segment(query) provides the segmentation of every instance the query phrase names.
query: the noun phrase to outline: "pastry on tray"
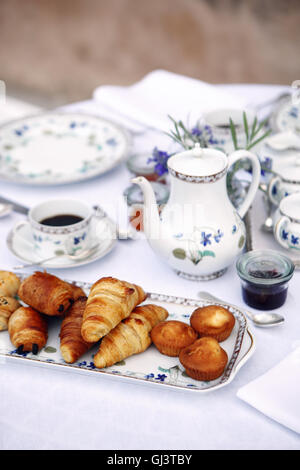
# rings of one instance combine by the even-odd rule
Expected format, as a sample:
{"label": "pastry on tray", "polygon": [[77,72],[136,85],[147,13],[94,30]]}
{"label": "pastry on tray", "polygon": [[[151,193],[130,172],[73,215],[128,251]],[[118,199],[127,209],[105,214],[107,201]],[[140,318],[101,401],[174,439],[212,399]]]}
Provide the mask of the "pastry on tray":
{"label": "pastry on tray", "polygon": [[72,287],[74,301],[81,297],[86,297],[86,294],[83,289],[75,284],[71,283],[68,284]]}
{"label": "pastry on tray", "polygon": [[163,354],[174,357],[179,356],[181,349],[190,345],[198,339],[198,335],[193,328],[189,325],[183,322],[174,320],[169,321],[161,322],[155,326],[151,332],[151,338],[153,342],[159,351]]}
{"label": "pastry on tray", "polygon": [[138,307],[134,311],[103,338],[99,350],[94,357],[94,363],[97,368],[101,368],[108,367],[132,355],[143,352],[150,346],[151,342],[150,332],[155,325],[167,318],[168,312],[162,307],[150,304]]}
{"label": "pastry on tray", "polygon": [[74,301],[74,291],[73,286],[57,277],[46,272],[41,272],[37,271],[32,275],[28,277],[22,282],[18,291],[18,294],[21,300],[36,310],[49,316],[59,316],[64,314],[67,309],[71,306]]}
{"label": "pastry on tray", "polygon": [[212,305],[204,307],[198,308],[191,314],[190,322],[192,327],[198,332],[200,336],[208,336],[214,338],[219,342],[223,341],[229,337],[233,328],[235,324],[235,319],[234,315],[225,308],[217,305]]}
{"label": "pastry on tray", "polygon": [[14,297],[17,293],[21,282],[19,278],[13,273],[8,271],[0,271],[0,296],[5,296]]}
{"label": "pastry on tray", "polygon": [[87,297],[82,296],[78,298],[67,312],[61,325],[60,336],[60,348],[63,359],[68,363],[74,363],[86,352],[93,346],[93,343],[88,343],[81,337],[81,329],[84,310],[86,305]]}
{"label": "pastry on tray", "polygon": [[42,314],[30,307],[20,307],[10,317],[8,324],[8,330],[12,344],[17,348],[17,352],[21,353],[24,351],[31,351],[35,354],[37,354],[39,350],[45,346],[48,336],[47,329],[47,323]]}
{"label": "pastry on tray", "polygon": [[7,330],[8,326],[8,321],[13,312],[19,308],[20,304],[15,298],[6,296],[0,296],[0,331]]}
{"label": "pastry on tray", "polygon": [[86,308],[84,314],[82,328],[81,332],[84,339],[88,342],[96,342],[108,333],[124,319],[129,316],[133,309],[139,304],[145,300],[146,295],[142,288],[134,284],[111,277],[104,277],[97,281],[91,288],[88,298]]}
{"label": "pastry on tray", "polygon": [[221,347],[216,339],[209,337],[202,337],[197,340],[191,345],[181,350],[179,357],[181,363],[185,369],[187,374],[194,379],[204,381],[211,381],[221,376],[225,369],[228,359],[226,351]]}

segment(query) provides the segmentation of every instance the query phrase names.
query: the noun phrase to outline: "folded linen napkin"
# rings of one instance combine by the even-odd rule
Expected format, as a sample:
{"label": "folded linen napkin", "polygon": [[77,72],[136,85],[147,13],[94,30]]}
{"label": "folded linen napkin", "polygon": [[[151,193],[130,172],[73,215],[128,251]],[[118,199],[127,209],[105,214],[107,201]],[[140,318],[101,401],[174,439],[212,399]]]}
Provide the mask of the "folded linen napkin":
{"label": "folded linen napkin", "polygon": [[235,96],[228,91],[202,81],[162,70],[156,70],[145,76],[142,80],[131,86],[126,87],[114,86],[101,86],[95,89],[93,98],[104,106],[115,111],[131,120],[137,124],[165,131],[171,129],[169,115],[178,120],[188,121],[194,125],[202,113],[222,108],[242,109],[246,107],[247,99],[239,95]]}
{"label": "folded linen napkin", "polygon": [[300,346],[299,346],[277,365],[264,374],[238,390],[237,396],[269,417],[300,434]]}

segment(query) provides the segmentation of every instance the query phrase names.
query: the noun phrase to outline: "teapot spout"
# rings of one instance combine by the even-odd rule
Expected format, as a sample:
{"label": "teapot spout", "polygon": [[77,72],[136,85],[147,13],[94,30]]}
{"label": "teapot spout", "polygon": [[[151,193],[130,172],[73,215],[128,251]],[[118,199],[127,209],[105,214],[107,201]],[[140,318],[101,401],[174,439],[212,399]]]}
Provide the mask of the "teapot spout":
{"label": "teapot spout", "polygon": [[160,238],[160,222],[159,213],[154,191],[149,181],[145,177],[139,176],[131,180],[132,182],[140,186],[144,196],[144,207],[143,214],[144,232],[150,243],[153,240]]}

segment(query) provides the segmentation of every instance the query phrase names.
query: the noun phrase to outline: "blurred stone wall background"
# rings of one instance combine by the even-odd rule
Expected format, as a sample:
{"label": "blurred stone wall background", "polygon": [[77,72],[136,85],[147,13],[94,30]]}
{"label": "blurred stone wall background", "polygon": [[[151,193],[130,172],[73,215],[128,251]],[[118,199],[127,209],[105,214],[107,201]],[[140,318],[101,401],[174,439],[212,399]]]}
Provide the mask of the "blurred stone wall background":
{"label": "blurred stone wall background", "polygon": [[246,82],[290,84],[294,79],[300,79],[298,52],[300,43],[300,0],[0,0],[0,78],[6,82],[8,93],[46,102],[53,105],[90,97],[93,89],[100,84],[131,84],[153,69],[162,68],[215,83]]}

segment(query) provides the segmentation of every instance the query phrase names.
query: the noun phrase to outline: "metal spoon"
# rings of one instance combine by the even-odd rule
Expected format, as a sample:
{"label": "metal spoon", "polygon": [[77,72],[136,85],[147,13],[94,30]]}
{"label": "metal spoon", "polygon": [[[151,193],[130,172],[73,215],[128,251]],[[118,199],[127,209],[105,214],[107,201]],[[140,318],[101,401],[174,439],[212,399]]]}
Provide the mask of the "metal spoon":
{"label": "metal spoon", "polygon": [[72,260],[77,261],[82,260],[89,257],[91,255],[98,249],[99,245],[100,244],[98,244],[88,249],[82,250],[79,252],[74,254],[70,254],[66,253],[63,251],[57,251],[55,256],[39,261],[16,266],[13,269],[17,270],[33,266],[41,266],[46,263],[50,261],[64,256],[65,257]]}
{"label": "metal spoon", "polygon": [[273,219],[271,215],[272,211],[272,204],[267,195],[264,195],[264,199],[267,210],[267,217],[264,222],[261,226],[261,229],[266,232],[272,232],[273,230]]}
{"label": "metal spoon", "polygon": [[[260,327],[269,327],[278,326],[284,322],[285,320],[283,316],[279,314],[270,312],[270,313],[255,314],[243,308],[242,311],[248,316],[255,326]],[[232,304],[226,303],[220,299],[205,291],[200,291],[202,292],[198,292],[198,296],[203,299],[219,303],[225,305],[229,305],[232,307],[240,309],[241,308]]]}

